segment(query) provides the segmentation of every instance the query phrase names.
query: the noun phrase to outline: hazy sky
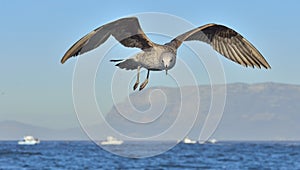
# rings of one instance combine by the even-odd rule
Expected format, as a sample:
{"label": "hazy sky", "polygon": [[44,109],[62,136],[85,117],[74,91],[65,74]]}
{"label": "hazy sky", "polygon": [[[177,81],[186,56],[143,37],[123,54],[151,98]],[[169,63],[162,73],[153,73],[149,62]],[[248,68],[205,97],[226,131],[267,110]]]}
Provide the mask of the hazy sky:
{"label": "hazy sky", "polygon": [[[1,59],[0,66],[0,121],[13,120],[54,128],[64,128],[78,125],[73,107],[72,94],[72,80],[74,67],[77,59],[72,59],[64,65],[60,64],[60,59],[68,48],[82,36],[101,25],[119,18],[139,13],[152,12],[166,13],[180,17],[197,26],[209,23],[216,23],[223,24],[235,29],[256,46],[272,66],[272,70],[255,70],[241,67],[225,59],[221,59],[226,77],[226,82],[242,82],[251,83],[271,81],[285,83],[300,84],[299,73],[300,58],[298,53],[300,37],[298,33],[300,27],[299,12],[300,1],[251,1],[247,2],[241,1],[220,1],[216,3],[208,1],[199,2],[166,0],[162,1],[73,1],[62,1],[58,0],[50,1],[24,1],[10,0],[1,2],[0,11],[0,18],[1,28],[0,35],[1,39],[0,44],[1,48],[0,55]],[[169,79],[163,73],[154,75],[154,79],[150,81],[149,86],[160,85],[169,86],[154,80]],[[111,67],[108,73],[117,69],[110,63],[102,67]],[[106,102],[104,110],[108,111],[112,104]],[[117,58],[128,57],[126,56],[116,56]],[[206,84],[204,80],[198,84]],[[97,79],[96,85],[101,84]]]}

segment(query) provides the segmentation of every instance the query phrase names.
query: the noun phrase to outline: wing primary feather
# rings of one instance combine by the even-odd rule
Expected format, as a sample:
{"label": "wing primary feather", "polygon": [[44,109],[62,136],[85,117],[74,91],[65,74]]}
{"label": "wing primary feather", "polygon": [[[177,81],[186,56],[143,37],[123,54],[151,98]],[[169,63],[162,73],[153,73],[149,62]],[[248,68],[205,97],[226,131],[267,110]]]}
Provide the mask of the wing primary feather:
{"label": "wing primary feather", "polygon": [[240,64],[244,66],[246,66],[246,65],[243,60],[239,57],[232,45],[228,46],[230,49],[232,53],[235,60],[232,61],[235,61]]}
{"label": "wing primary feather", "polygon": [[247,66],[251,66],[253,69],[254,65],[252,60],[247,53],[245,56],[241,51],[242,51],[242,48],[239,48],[242,42],[240,40],[240,36],[235,36],[237,37],[233,37],[232,40],[233,43],[230,44],[232,45],[234,49],[240,57],[247,65]]}
{"label": "wing primary feather", "polygon": [[225,54],[222,54],[226,57],[229,57],[230,58],[228,51],[228,50],[225,45],[223,40],[222,42],[220,42],[221,47],[222,45],[223,53]]}
{"label": "wing primary feather", "polygon": [[250,61],[251,59],[251,63],[254,64],[252,65],[258,68],[261,68],[261,64],[259,62],[256,58],[257,57],[252,56],[249,52],[247,48],[245,48],[245,44],[242,42],[241,42],[237,44],[237,47],[242,55],[246,56]]}
{"label": "wing primary feather", "polygon": [[248,41],[244,38],[243,39],[244,44],[245,42],[245,47],[248,48],[249,52],[249,56],[250,54],[251,56],[256,58],[263,67],[267,69],[271,68],[267,61],[264,58],[260,52]]}
{"label": "wing primary feather", "polygon": [[232,53],[232,48],[231,50],[230,46],[228,46],[227,49],[229,55],[228,56],[224,56],[227,58],[239,64],[241,64],[238,59],[237,60],[233,52]]}
{"label": "wing primary feather", "polygon": [[244,56],[243,53],[242,55],[239,49],[236,45],[237,44],[232,44],[232,45],[236,52],[238,56],[242,59],[246,66],[247,68],[249,66],[254,67],[252,63],[247,57],[248,56]]}

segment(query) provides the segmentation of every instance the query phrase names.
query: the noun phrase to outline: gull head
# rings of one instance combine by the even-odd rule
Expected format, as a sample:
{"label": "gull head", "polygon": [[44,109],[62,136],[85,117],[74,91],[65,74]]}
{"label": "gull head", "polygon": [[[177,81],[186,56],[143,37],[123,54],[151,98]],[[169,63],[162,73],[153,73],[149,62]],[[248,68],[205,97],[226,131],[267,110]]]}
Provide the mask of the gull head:
{"label": "gull head", "polygon": [[174,67],[176,61],[176,57],[173,53],[167,52],[169,53],[163,53],[161,56],[161,63],[164,69],[165,71],[166,69],[166,76],[168,71],[168,70]]}

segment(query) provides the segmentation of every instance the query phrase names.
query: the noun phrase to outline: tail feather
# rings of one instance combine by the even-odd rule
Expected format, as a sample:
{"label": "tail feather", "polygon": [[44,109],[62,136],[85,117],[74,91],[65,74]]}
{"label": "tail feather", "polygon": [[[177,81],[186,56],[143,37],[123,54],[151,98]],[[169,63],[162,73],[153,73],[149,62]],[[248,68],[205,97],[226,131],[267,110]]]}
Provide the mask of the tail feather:
{"label": "tail feather", "polygon": [[[116,64],[116,66],[122,69],[131,70],[137,69],[139,65],[139,63],[138,63],[133,59],[127,59],[124,61],[125,60],[121,60],[122,62]],[[111,62],[117,62],[119,61],[114,60]]]}
{"label": "tail feather", "polygon": [[114,59],[110,60],[110,62],[119,62],[124,60],[122,59]]}

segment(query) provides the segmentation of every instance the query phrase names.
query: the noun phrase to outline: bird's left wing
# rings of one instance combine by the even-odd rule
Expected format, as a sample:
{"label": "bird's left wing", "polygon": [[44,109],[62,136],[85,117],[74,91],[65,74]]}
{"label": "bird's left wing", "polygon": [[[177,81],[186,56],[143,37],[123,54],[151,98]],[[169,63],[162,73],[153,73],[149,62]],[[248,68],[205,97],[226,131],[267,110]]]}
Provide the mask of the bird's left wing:
{"label": "bird's left wing", "polygon": [[112,22],[102,26],[94,30],[83,37],[78,41],[66,52],[60,62],[63,63],[71,57],[74,56],[80,55],[96,48],[105,42],[109,37],[111,35],[117,39],[121,44],[127,47],[135,47],[140,48],[143,50],[149,48],[153,46],[153,42],[148,38],[142,30],[138,21],[137,17],[132,17],[128,18],[123,18]]}
{"label": "bird's left wing", "polygon": [[261,66],[267,68],[271,68],[267,61],[264,58],[260,52],[247,40],[241,35],[232,29],[222,25],[212,24],[209,24],[199,27],[180,35],[175,38],[170,42],[166,44],[175,47],[176,49],[185,41],[198,40],[209,44],[218,52],[227,58],[237,63],[247,67],[248,66],[261,68]]}

